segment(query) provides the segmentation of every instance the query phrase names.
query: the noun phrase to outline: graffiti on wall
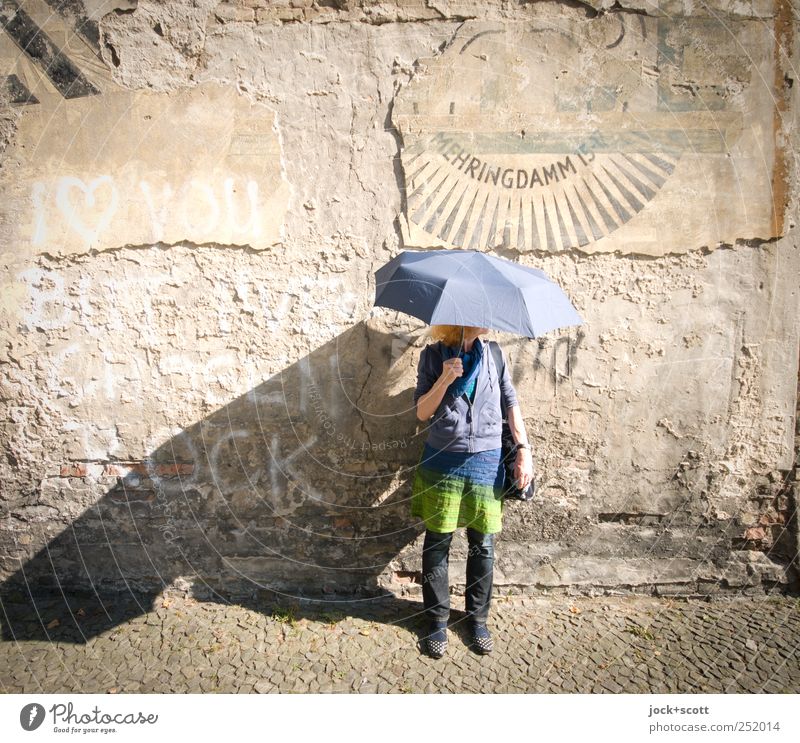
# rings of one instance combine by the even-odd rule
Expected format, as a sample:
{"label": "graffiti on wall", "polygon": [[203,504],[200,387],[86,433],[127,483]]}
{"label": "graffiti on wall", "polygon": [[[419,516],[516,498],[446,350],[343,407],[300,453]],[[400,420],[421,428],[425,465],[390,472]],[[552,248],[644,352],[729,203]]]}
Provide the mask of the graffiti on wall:
{"label": "graffiti on wall", "polygon": [[[201,242],[209,235],[225,232],[233,243],[262,237],[262,208],[258,180],[223,177],[221,183],[212,183],[196,178],[180,181],[141,179],[136,188],[127,183],[119,186],[113,176],[105,174],[86,181],[73,176],[63,176],[51,181],[37,181],[32,184],[33,223],[32,246],[37,247],[51,244],[65,234],[76,239],[82,239],[88,247],[105,241],[113,244],[118,222],[125,228],[130,221],[135,221],[141,238],[138,242],[166,242],[167,228],[177,226],[185,239]],[[124,206],[120,194],[122,190],[126,191]]]}
{"label": "graffiti on wall", "polygon": [[117,246],[184,241],[269,247],[280,240],[283,217],[288,204],[288,187],[281,168],[281,150],[273,112],[249,102],[232,89],[216,85],[202,85],[170,94],[126,90],[117,84],[99,54],[96,23],[62,3],[28,3],[24,10],[17,2],[0,1],[0,105],[15,107],[20,113],[13,144],[3,155],[13,166],[0,173],[0,185],[6,197],[0,205],[0,223],[7,225],[6,241],[20,252],[72,253]]}

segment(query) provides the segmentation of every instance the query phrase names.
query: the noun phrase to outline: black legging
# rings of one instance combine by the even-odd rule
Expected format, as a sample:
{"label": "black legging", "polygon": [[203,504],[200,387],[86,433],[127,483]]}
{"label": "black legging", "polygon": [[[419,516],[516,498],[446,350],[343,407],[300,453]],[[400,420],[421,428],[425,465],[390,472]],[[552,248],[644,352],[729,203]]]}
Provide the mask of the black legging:
{"label": "black legging", "polygon": [[[469,546],[466,569],[465,609],[469,619],[484,624],[488,618],[493,586],[494,534],[484,534],[468,527],[467,534]],[[423,574],[423,601],[427,617],[432,620],[447,620],[449,616],[449,581],[448,577],[449,551],[453,533],[440,533],[427,530],[425,535],[422,564]]]}

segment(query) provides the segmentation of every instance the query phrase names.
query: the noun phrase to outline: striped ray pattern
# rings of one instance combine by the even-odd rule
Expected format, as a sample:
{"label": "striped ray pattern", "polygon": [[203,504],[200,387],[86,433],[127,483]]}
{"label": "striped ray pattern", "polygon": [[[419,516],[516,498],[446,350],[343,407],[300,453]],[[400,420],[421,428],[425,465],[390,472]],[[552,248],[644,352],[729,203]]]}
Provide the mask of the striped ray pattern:
{"label": "striped ray pattern", "polygon": [[490,249],[501,246],[525,251],[538,250],[554,252],[591,244],[610,234],[636,216],[655,196],[675,169],[680,156],[658,152],[624,152],[598,153],[587,166],[555,183],[533,188],[500,188],[494,184],[482,183],[465,176],[435,153],[416,151],[404,164],[407,175],[406,205],[408,218],[428,234],[453,247],[469,249]]}

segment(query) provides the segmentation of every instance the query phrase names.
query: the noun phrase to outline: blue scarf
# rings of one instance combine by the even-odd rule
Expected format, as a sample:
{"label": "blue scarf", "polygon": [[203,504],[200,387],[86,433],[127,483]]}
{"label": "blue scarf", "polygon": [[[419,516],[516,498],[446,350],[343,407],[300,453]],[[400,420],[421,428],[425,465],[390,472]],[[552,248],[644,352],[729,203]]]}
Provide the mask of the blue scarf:
{"label": "blue scarf", "polygon": [[[447,392],[457,397],[465,393],[477,376],[480,370],[484,348],[483,344],[476,337],[471,351],[463,353],[461,357],[464,372],[462,376],[453,380],[449,386]],[[443,344],[443,352],[442,357],[443,361],[455,357],[459,355],[456,349]]]}

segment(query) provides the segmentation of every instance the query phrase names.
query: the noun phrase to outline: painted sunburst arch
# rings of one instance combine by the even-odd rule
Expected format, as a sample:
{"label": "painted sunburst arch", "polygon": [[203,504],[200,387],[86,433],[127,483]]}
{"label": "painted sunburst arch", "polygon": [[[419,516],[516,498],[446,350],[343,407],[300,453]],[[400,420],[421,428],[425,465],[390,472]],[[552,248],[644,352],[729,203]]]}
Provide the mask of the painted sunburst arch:
{"label": "painted sunburst arch", "polygon": [[556,250],[585,246],[610,234],[640,212],[654,197],[675,169],[679,157],[662,152],[596,152],[589,139],[572,152],[561,155],[550,153],[516,156],[512,165],[508,157],[474,154],[457,135],[440,133],[427,140],[423,148],[407,158],[408,176],[407,209],[408,219],[425,232],[447,244],[464,249],[488,249],[500,245],[521,250]]}

